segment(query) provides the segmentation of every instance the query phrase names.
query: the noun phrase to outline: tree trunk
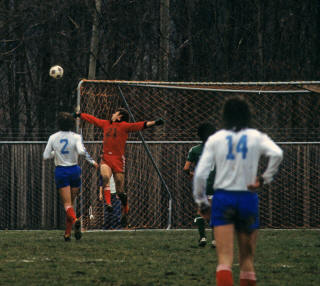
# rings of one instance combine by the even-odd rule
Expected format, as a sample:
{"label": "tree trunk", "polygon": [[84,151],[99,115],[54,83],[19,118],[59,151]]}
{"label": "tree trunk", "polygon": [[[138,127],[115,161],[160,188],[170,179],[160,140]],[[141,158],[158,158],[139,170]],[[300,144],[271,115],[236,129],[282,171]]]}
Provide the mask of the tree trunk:
{"label": "tree trunk", "polygon": [[95,79],[96,73],[96,65],[98,50],[99,39],[98,36],[98,18],[101,13],[101,0],[95,0],[95,5],[93,13],[92,35],[91,39],[90,54],[89,64],[88,79]]}
{"label": "tree trunk", "polygon": [[169,59],[169,40],[170,32],[169,34],[170,12],[170,0],[161,0],[160,3],[160,44],[159,71],[159,77],[161,80],[168,81]]}

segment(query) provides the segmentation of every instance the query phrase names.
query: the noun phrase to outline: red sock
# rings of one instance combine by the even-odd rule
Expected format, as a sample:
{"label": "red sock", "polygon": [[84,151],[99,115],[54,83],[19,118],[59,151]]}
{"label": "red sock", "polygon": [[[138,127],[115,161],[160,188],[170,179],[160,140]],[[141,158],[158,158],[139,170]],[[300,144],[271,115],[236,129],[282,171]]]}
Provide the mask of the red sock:
{"label": "red sock", "polygon": [[74,211],[73,207],[69,207],[66,211],[67,218],[72,222],[72,224],[74,223],[77,218],[76,219],[76,215]]}
{"label": "red sock", "polygon": [[216,272],[216,285],[219,286],[233,286],[233,283],[232,272],[230,267],[225,265],[218,265]]}
{"label": "red sock", "polygon": [[73,222],[73,220],[70,220],[67,216],[66,221],[66,227],[65,234],[66,236],[70,236],[72,228]]}
{"label": "red sock", "polygon": [[252,272],[240,271],[240,286],[256,286],[256,279],[255,272]]}
{"label": "red sock", "polygon": [[106,188],[105,186],[104,193],[104,197],[106,204],[111,205],[111,193],[110,188],[108,185]]}

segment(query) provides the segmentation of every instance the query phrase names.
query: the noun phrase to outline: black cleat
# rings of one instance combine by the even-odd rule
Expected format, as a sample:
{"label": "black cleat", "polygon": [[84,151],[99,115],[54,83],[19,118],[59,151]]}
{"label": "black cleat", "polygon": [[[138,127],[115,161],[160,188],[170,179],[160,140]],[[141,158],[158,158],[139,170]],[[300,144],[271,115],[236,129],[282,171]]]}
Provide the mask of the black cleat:
{"label": "black cleat", "polygon": [[68,236],[64,235],[64,238],[65,242],[71,242],[71,235]]}
{"label": "black cleat", "polygon": [[203,247],[207,244],[207,240],[206,237],[203,237],[199,239],[199,243],[197,244],[201,247]]}
{"label": "black cleat", "polygon": [[81,227],[81,223],[79,219],[77,219],[74,225],[74,233],[76,240],[80,240],[82,236]]}

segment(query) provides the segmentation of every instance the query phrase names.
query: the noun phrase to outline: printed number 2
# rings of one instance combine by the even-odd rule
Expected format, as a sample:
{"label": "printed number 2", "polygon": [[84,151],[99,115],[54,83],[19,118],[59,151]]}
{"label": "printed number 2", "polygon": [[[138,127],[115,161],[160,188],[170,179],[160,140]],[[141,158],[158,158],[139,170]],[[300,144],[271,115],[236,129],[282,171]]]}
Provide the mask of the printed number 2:
{"label": "printed number 2", "polygon": [[[242,159],[246,159],[246,155],[248,151],[247,144],[247,135],[242,135],[244,136],[241,136],[239,141],[236,147],[236,152],[242,154]],[[226,138],[228,141],[228,153],[226,157],[227,160],[233,160],[235,159],[235,155],[233,154],[232,145],[232,140],[233,140],[232,136],[227,136]]]}
{"label": "printed number 2", "polygon": [[67,154],[70,152],[66,150],[68,143],[68,139],[62,139],[61,138],[60,143],[64,143],[63,148],[62,146],[61,153],[63,154]]}

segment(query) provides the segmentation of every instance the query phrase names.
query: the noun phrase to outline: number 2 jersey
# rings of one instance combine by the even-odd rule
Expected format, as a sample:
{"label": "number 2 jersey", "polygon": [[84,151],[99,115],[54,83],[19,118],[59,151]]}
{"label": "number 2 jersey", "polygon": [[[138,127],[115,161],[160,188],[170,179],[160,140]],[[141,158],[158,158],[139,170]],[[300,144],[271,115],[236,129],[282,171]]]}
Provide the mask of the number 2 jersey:
{"label": "number 2 jersey", "polygon": [[145,124],[145,121],[130,123],[124,121],[120,122],[112,122],[109,120],[105,120],[99,119],[91,115],[85,113],[81,113],[80,117],[85,120],[94,125],[103,129],[103,151],[104,155],[117,156],[124,156],[125,150],[125,146],[129,131],[130,132],[139,131],[143,129]]}
{"label": "number 2 jersey", "polygon": [[78,156],[83,155],[89,163],[94,164],[94,161],[88,153],[85,148],[82,141],[82,136],[71,131],[60,131],[50,136],[44,152],[42,157],[46,160],[54,157],[55,165],[58,166],[73,166],[78,164]]}
{"label": "number 2 jersey", "polygon": [[215,190],[220,189],[228,191],[248,191],[247,185],[254,184],[257,174],[259,159],[262,154],[269,158],[268,164],[266,169],[262,176],[265,183],[270,183],[278,169],[283,157],[283,153],[279,146],[266,135],[255,129],[243,129],[237,132],[223,129],[210,136],[206,142],[203,152],[196,168],[193,184],[194,190],[193,189],[195,201],[199,204],[208,202],[205,193],[206,180],[210,172],[212,166],[214,166],[216,173],[214,185]]}

